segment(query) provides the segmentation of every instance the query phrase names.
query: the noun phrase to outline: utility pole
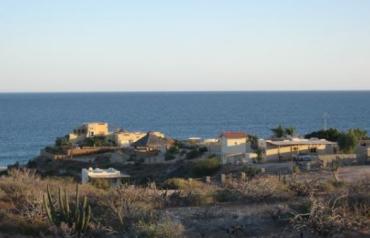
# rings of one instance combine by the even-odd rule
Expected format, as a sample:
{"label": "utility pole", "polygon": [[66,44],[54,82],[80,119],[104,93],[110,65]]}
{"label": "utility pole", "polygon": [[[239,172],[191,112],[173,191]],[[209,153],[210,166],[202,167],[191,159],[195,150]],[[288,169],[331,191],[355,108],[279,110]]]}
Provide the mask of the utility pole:
{"label": "utility pole", "polygon": [[329,114],[326,112],[324,112],[322,117],[323,121],[323,129],[326,130],[328,129],[328,122]]}

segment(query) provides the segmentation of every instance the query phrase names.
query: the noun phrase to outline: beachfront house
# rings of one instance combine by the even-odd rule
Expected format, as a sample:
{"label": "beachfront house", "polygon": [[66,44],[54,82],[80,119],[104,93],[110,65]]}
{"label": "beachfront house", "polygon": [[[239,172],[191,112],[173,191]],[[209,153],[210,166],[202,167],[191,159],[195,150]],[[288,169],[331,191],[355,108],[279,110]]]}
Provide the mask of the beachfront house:
{"label": "beachfront house", "polygon": [[109,133],[108,123],[104,122],[88,122],[90,123],[85,123],[79,127],[73,130],[68,136],[70,142],[75,143],[76,143],[83,140],[87,138],[98,136],[107,136]]}
{"label": "beachfront house", "polygon": [[159,132],[147,132],[145,136],[140,139],[132,144],[132,146],[138,150],[145,151],[155,151],[166,152],[170,147],[174,145],[175,141],[173,139],[166,137],[163,133]]}
{"label": "beachfront house", "polygon": [[114,133],[114,140],[117,146],[124,147],[128,147],[139,140],[144,137],[147,133],[143,132],[133,132],[123,131],[119,131]]}
{"label": "beachfront house", "polygon": [[337,143],[328,141],[324,139],[310,138],[312,139],[293,138],[288,139],[276,140],[268,140],[260,139],[258,142],[258,147],[264,151],[264,155],[267,160],[271,160],[292,159],[300,155],[309,155],[332,154],[337,152]]}
{"label": "beachfront house", "polygon": [[100,186],[105,187],[115,187],[120,185],[126,180],[131,177],[129,175],[123,174],[119,171],[113,168],[106,169],[102,169],[96,168],[97,169],[90,168],[88,169],[82,169],[81,178],[81,180],[82,184],[91,183],[91,184]]}
{"label": "beachfront house", "polygon": [[246,158],[247,148],[247,134],[243,132],[239,132],[227,131],[228,132],[224,132],[219,136],[220,150],[221,158],[223,163],[229,163],[233,160],[238,159],[242,160]]}

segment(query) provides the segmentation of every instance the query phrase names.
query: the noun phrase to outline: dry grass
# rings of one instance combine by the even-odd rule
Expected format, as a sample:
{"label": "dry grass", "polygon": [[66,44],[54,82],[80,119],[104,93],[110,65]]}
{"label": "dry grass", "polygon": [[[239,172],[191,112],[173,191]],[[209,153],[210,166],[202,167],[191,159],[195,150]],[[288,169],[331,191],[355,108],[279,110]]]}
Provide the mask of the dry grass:
{"label": "dry grass", "polygon": [[369,180],[364,180],[357,183],[349,185],[346,189],[339,190],[322,196],[312,193],[309,198],[305,206],[301,206],[300,208],[292,219],[292,223],[297,230],[307,230],[320,235],[329,236],[346,231],[357,231],[368,228],[370,227],[370,185]]}
{"label": "dry grass", "polygon": [[[181,225],[173,222],[160,212],[159,208],[163,207],[165,199],[157,190],[148,188],[126,187],[115,190],[108,190],[98,189],[90,185],[82,185],[80,188],[80,194],[88,197],[92,210],[93,215],[91,224],[87,236],[98,237],[106,237],[110,235],[121,234],[129,234],[129,237],[177,237],[181,235],[183,229]],[[64,236],[71,233],[66,229],[53,227],[48,221],[43,208],[43,196],[48,185],[55,191],[60,187],[64,188],[72,195],[75,189],[75,184],[72,180],[52,178],[42,179],[31,170],[13,170],[9,172],[9,176],[5,176],[0,179],[0,231],[10,234],[18,234],[38,236],[42,235],[47,235],[55,237]],[[173,233],[173,236],[169,236],[168,233]]]}
{"label": "dry grass", "polygon": [[226,183],[224,188],[218,192],[217,196],[217,200],[221,202],[232,201],[257,202],[262,201],[266,202],[281,201],[289,200],[290,198],[294,197],[294,193],[289,189],[288,185],[275,176],[261,176],[255,178],[251,180],[245,181],[238,180],[230,181]]}
{"label": "dry grass", "polygon": [[[268,202],[272,204],[276,202],[287,204],[293,201],[297,204],[294,208],[295,213],[290,222],[297,231],[308,230],[321,235],[331,235],[337,232],[352,230],[360,230],[370,226],[370,186],[369,179],[353,184],[339,184],[332,181],[325,182],[314,180],[297,181],[292,178],[288,180],[280,179],[276,176],[259,175],[246,181],[231,179],[222,185],[208,184],[194,180],[174,179],[168,180],[165,184],[179,190],[175,191],[158,190],[154,187],[145,187],[125,186],[115,189],[99,189],[89,185],[80,185],[80,193],[87,196],[92,209],[92,220],[86,235],[90,237],[182,237],[185,229],[181,222],[165,213],[163,208],[175,206],[201,206],[235,202],[240,205],[251,202]],[[67,190],[70,194],[74,194],[75,183],[72,179],[49,178],[42,179],[31,170],[11,170],[8,176],[3,176],[0,180],[0,232],[15,235],[50,236],[55,237],[68,235],[68,229],[61,228],[57,230],[48,222],[43,209],[43,196],[48,185],[55,191],[60,187]],[[286,208],[272,214],[277,220],[288,217]]]}

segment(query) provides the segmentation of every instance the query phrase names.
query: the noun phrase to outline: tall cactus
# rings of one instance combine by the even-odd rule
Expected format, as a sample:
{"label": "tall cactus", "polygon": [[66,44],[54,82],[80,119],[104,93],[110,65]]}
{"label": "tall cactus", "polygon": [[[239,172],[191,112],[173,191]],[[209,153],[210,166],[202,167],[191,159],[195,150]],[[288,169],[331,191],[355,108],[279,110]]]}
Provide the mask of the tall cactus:
{"label": "tall cactus", "polygon": [[79,188],[76,184],[76,195],[74,204],[70,204],[69,199],[69,195],[65,189],[63,193],[61,188],[58,189],[58,199],[54,199],[49,187],[47,185],[47,192],[48,193],[44,194],[43,201],[46,213],[50,223],[58,227],[63,223],[67,224],[79,238],[87,230],[91,217],[91,208],[89,204],[86,196],[84,196],[83,202],[84,203],[80,204],[79,199]]}

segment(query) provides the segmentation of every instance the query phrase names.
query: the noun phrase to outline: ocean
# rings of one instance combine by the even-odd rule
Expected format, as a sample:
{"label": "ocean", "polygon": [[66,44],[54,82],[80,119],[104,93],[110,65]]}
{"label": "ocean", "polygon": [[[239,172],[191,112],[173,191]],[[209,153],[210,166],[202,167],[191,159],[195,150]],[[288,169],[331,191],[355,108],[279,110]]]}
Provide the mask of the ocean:
{"label": "ocean", "polygon": [[4,93],[0,94],[0,167],[17,162],[24,163],[38,155],[40,149],[54,142],[56,137],[64,135],[84,122],[97,121],[105,121],[109,123],[111,129],[120,128],[135,131],[161,131],[171,137],[178,138],[198,137],[209,138],[215,137],[225,130],[239,130],[262,137],[270,136],[270,129],[279,124],[296,127],[301,135],[324,127],[324,115],[328,127],[333,127],[343,130],[356,127],[370,131],[370,91],[312,92],[306,92],[152,92],[112,93]]}

